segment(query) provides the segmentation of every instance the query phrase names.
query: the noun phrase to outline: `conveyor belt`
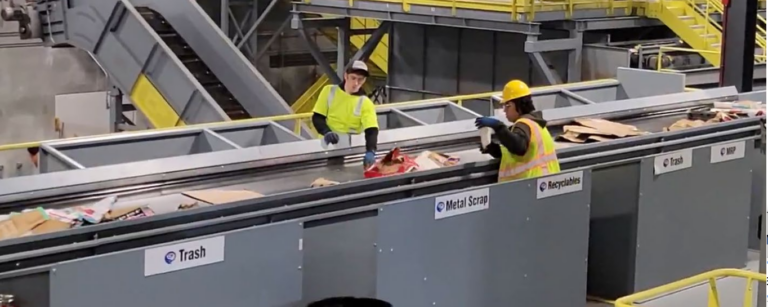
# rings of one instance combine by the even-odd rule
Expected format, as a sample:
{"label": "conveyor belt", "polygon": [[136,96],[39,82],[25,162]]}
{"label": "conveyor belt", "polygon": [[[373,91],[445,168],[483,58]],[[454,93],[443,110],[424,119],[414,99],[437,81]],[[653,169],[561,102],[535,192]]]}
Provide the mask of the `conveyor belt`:
{"label": "conveyor belt", "polygon": [[171,25],[158,13],[146,7],[136,7],[136,9],[152,28],[168,46],[171,50],[187,68],[206,90],[227,115],[233,120],[251,118],[248,113],[227,88],[216,76],[204,62]]}
{"label": "conveyor belt", "polygon": [[[0,273],[72,259],[246,227],[364,206],[411,197],[496,182],[497,161],[475,154],[476,138],[460,138],[449,146],[455,150],[447,150],[447,144],[429,148],[460,154],[466,159],[462,165],[446,168],[375,179],[351,181],[338,186],[316,189],[303,188],[320,173],[330,179],[359,179],[359,161],[352,161],[328,174],[328,166],[307,170],[307,164],[299,162],[284,166],[259,169],[256,176],[254,170],[250,170],[181,182],[138,187],[130,193],[138,197],[150,197],[162,194],[169,195],[182,190],[217,187],[232,188],[244,185],[278,192],[262,198],[211,207],[160,215],[143,219],[90,226],[61,232],[0,242]],[[760,130],[760,119],[753,118],[680,131],[660,133],[602,143],[587,144],[563,148],[558,154],[564,170],[585,166],[620,161],[668,151],[737,139],[756,137]],[[680,114],[655,117],[652,121],[664,122],[672,120]],[[407,150],[420,150],[422,145],[415,147],[403,147]],[[636,124],[645,124],[639,119]]]}

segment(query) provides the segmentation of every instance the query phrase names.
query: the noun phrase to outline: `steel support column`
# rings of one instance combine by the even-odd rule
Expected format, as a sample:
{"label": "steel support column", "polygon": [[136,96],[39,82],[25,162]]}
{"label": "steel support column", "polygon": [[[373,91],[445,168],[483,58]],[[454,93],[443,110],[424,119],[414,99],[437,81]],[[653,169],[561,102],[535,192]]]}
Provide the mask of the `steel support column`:
{"label": "steel support column", "polygon": [[334,84],[341,84],[341,79],[335,72],[323,55],[315,41],[311,37],[307,32],[306,28],[303,27],[301,18],[297,15],[295,13],[293,21],[297,23],[298,31],[300,35],[306,43],[307,47],[320,68],[330,79]]}
{"label": "steel support column", "polygon": [[733,0],[729,1],[724,1],[725,7],[721,61],[720,86],[735,86],[739,92],[748,92],[752,90],[755,43],[757,11],[757,0]]}
{"label": "steel support column", "polygon": [[382,21],[377,29],[373,32],[368,40],[364,44],[351,58],[347,64],[345,68],[350,66],[354,61],[363,60],[367,60],[373,52],[375,48],[380,42],[384,35],[384,34],[388,33],[391,28],[391,23],[387,21]]}
{"label": "steel support column", "polygon": [[345,18],[343,24],[338,27],[337,48],[337,74],[342,79],[345,71],[345,65],[341,65],[348,62],[346,60],[349,54],[350,38],[350,18]]}
{"label": "steel support column", "polygon": [[121,126],[123,122],[123,106],[122,108],[123,100],[123,96],[119,89],[115,86],[112,86],[108,93],[109,102],[108,100],[108,107],[110,111],[110,133],[121,132]]}
{"label": "steel support column", "polygon": [[220,26],[221,30],[227,38],[228,36],[229,38],[229,17],[230,17],[229,13],[230,9],[229,0],[221,0],[220,15]]}
{"label": "steel support column", "polygon": [[277,4],[278,0],[272,0],[262,13],[251,26],[248,31],[244,34],[242,39],[237,45],[238,48],[242,48],[242,47],[250,38],[255,32],[258,26],[265,18],[271,11],[276,4]]}
{"label": "steel support column", "polygon": [[583,32],[576,30],[569,30],[570,38],[575,40],[576,44],[575,48],[569,51],[568,57],[567,78],[567,82],[571,83],[574,82],[580,82],[581,80],[582,57],[583,43]]}
{"label": "steel support column", "polygon": [[[233,22],[234,27],[236,32],[232,40],[234,44],[237,43],[238,39],[244,37],[244,34],[241,27],[244,27],[246,22],[252,14],[251,11],[245,16],[239,25],[231,9],[232,8],[228,8],[228,14],[230,18]],[[250,45],[245,45],[245,50],[246,48],[247,53],[245,54],[247,58],[251,59],[254,54],[253,49],[251,49]]]}

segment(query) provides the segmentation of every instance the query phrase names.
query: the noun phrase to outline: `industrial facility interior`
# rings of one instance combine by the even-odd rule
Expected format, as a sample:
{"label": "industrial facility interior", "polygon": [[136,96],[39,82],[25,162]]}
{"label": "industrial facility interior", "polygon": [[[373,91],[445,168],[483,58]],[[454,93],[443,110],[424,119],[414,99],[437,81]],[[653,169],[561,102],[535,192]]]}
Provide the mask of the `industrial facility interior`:
{"label": "industrial facility interior", "polygon": [[[376,298],[398,307],[585,307],[766,306],[766,158],[765,154],[766,2],[755,0],[0,0],[0,307],[114,307],[155,306],[302,307],[332,297]],[[480,150],[488,145],[475,120],[492,116],[511,128],[518,125],[503,114],[509,100],[502,91],[511,79],[528,84],[535,109],[553,140],[560,172],[508,181],[501,180],[500,161]],[[372,100],[379,129],[374,165],[368,165],[367,134],[341,133],[336,144],[328,144],[313,121],[315,104],[324,104],[322,90],[342,83],[357,61],[365,62],[367,78],[360,93]]]}

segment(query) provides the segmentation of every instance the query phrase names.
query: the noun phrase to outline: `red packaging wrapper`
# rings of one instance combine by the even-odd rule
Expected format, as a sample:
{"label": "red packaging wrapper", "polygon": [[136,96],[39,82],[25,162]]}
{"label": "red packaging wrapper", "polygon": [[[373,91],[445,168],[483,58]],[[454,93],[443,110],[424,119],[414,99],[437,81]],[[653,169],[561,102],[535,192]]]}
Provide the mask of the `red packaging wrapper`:
{"label": "red packaging wrapper", "polygon": [[405,155],[401,154],[399,148],[394,148],[383,158],[375,163],[364,171],[364,178],[372,178],[395,175],[414,171],[418,169],[418,165],[415,160]]}

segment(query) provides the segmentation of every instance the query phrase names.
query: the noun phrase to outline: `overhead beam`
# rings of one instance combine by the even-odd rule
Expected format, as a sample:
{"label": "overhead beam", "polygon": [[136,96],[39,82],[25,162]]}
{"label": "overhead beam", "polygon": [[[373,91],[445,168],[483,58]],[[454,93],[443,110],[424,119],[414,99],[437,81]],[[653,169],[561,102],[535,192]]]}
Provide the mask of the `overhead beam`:
{"label": "overhead beam", "polygon": [[565,39],[554,39],[538,41],[539,40],[530,40],[530,39],[525,42],[524,50],[529,53],[536,52],[545,52],[556,51],[573,50],[581,46],[581,39],[573,38],[569,38]]}

